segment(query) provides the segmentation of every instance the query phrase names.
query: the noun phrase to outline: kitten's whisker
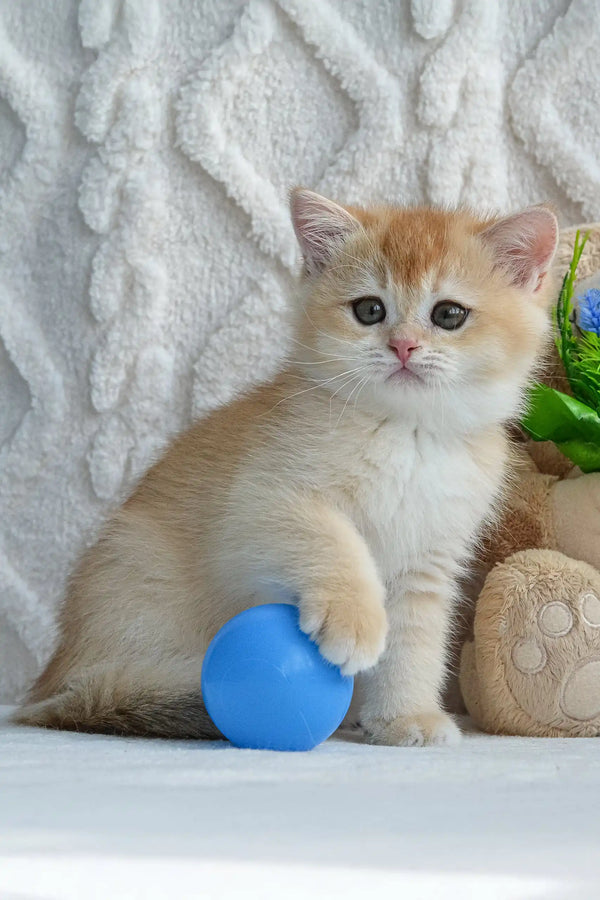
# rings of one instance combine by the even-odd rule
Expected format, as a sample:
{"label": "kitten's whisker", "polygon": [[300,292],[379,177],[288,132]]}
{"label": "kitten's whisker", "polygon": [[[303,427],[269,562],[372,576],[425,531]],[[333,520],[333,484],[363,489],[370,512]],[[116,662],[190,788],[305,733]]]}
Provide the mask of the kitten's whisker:
{"label": "kitten's whisker", "polygon": [[[330,430],[332,430],[332,403],[333,399],[339,392],[341,390],[350,385],[356,378],[361,376],[352,376],[351,378],[347,379],[335,393],[331,396],[330,401],[329,427]],[[335,428],[339,422],[339,418],[337,422]]]}
{"label": "kitten's whisker", "polygon": [[357,402],[359,398],[360,394],[369,381],[371,376],[367,375],[362,381],[357,394],[355,398],[353,410],[354,410],[354,415],[356,415]]}
{"label": "kitten's whisker", "polygon": [[[353,375],[340,385],[330,397],[329,404],[329,426],[331,429],[332,405],[333,400],[337,394],[352,382],[357,375]],[[363,367],[364,369],[368,367]]]}
{"label": "kitten's whisker", "polygon": [[341,343],[348,345],[354,348],[356,346],[356,342],[343,339],[334,336],[326,333],[318,329],[317,327],[310,317],[305,307],[302,311],[310,323],[317,333],[328,340],[334,340]]}
{"label": "kitten's whisker", "polygon": [[361,357],[335,357],[335,358],[318,361],[309,361],[295,360],[296,363],[303,366],[312,365],[323,365],[330,364],[335,362],[350,361],[360,361]]}
{"label": "kitten's whisker", "polygon": [[329,402],[329,430],[332,430],[332,403],[334,398],[339,392],[341,390],[351,384],[356,376],[352,376],[352,377],[346,380],[331,396]]}
{"label": "kitten's whisker", "polygon": [[361,266],[358,261],[355,263],[345,263],[337,262],[333,268],[333,272],[337,272],[341,270],[346,269],[353,271],[361,272],[361,274],[364,274],[364,265]]}
{"label": "kitten's whisker", "polygon": [[337,421],[334,430],[338,427],[345,411],[351,398],[359,385],[360,385],[361,381],[359,381],[352,390],[348,396]]}
{"label": "kitten's whisker", "polygon": [[[331,354],[316,347],[311,347],[305,344],[294,338],[290,339],[299,346],[313,353],[318,354],[324,356],[337,358],[335,354]],[[327,335],[324,336],[328,337]]]}
{"label": "kitten's whisker", "polygon": [[360,367],[352,371],[349,379],[336,388],[335,392],[331,395],[330,400],[330,404],[333,399],[346,384],[350,382],[360,371],[364,369],[364,367]]}
{"label": "kitten's whisker", "polygon": [[364,367],[356,367],[358,368],[347,370],[347,371],[333,376],[323,381],[319,381],[310,387],[306,388],[280,400],[269,410],[265,413],[262,414],[262,416],[268,415],[282,403],[290,400],[300,395],[325,386],[339,378],[354,373],[361,371]]}
{"label": "kitten's whisker", "polygon": [[442,431],[445,431],[445,406],[443,400],[443,394],[441,384],[436,378],[433,382],[434,390],[434,397],[439,394],[439,401],[440,415],[441,425]]}

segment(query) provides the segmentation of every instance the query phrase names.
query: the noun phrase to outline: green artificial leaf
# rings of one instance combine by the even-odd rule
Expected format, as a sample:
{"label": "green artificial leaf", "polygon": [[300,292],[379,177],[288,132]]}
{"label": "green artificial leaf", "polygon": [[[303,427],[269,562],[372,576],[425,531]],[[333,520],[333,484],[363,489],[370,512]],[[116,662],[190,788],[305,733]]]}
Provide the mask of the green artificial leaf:
{"label": "green artificial leaf", "polygon": [[533,389],[530,396],[530,407],[522,422],[524,428],[535,441],[553,441],[566,456],[586,472],[600,470],[600,418],[595,411],[575,398],[542,384],[537,384]]}
{"label": "green artificial leaf", "polygon": [[592,332],[583,332],[573,326],[573,301],[577,268],[590,232],[582,236],[577,231],[571,263],[565,275],[554,312],[555,338],[556,346],[564,367],[573,397],[539,383],[531,390],[529,410],[522,422],[522,426],[535,441],[553,441],[562,452],[585,472],[600,471],[600,336]]}
{"label": "green artificial leaf", "polygon": [[582,332],[578,340],[576,350],[571,359],[571,365],[570,384],[574,394],[578,399],[600,412],[600,343],[599,336],[592,332]]}
{"label": "green artificial leaf", "polygon": [[[573,254],[568,271],[565,275],[554,313],[554,319],[556,331],[555,340],[558,352],[563,364],[568,379],[574,392],[577,397],[580,380],[577,376],[578,342],[573,332],[571,319],[573,310],[573,298],[577,270],[581,257],[589,236],[589,231],[582,238],[579,229],[575,238]],[[587,402],[587,396],[581,398]],[[573,381],[578,382],[576,387]]]}
{"label": "green artificial leaf", "polygon": [[577,440],[565,442],[556,444],[559,450],[585,473],[595,472],[600,470],[600,445]]}

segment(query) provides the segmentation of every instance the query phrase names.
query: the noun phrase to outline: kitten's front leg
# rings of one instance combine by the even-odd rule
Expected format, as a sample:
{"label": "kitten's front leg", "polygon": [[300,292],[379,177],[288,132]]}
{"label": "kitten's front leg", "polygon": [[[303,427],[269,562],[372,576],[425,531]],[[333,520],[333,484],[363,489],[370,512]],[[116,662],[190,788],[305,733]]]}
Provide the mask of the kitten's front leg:
{"label": "kitten's front leg", "polygon": [[347,517],[315,497],[296,497],[292,505],[282,499],[274,504],[266,515],[258,516],[231,542],[236,548],[236,561],[234,565],[230,542],[224,543],[223,570],[231,584],[232,576],[242,579],[230,592],[241,595],[248,583],[259,582],[262,574],[285,586],[299,597],[300,628],[317,643],[322,654],[331,662],[340,666],[344,674],[354,674],[374,666],[384,650],[387,631],[384,588],[372,556],[364,540]]}
{"label": "kitten's front leg", "polygon": [[385,606],[385,591],[369,549],[350,521],[336,511],[317,501],[295,511],[294,517],[279,532],[280,571],[292,578],[299,595],[300,627],[316,641],[322,654],[333,663],[341,666],[343,674],[354,674],[375,664],[383,652],[387,629]]}
{"label": "kitten's front leg", "polygon": [[372,741],[381,744],[414,746],[458,743],[461,733],[452,719],[441,707],[441,695],[445,674],[446,649],[452,609],[453,583],[445,578],[426,572],[418,575],[411,575],[398,582],[390,593],[388,607],[389,632],[385,651],[375,669],[365,675],[365,701],[361,714],[361,721]]}

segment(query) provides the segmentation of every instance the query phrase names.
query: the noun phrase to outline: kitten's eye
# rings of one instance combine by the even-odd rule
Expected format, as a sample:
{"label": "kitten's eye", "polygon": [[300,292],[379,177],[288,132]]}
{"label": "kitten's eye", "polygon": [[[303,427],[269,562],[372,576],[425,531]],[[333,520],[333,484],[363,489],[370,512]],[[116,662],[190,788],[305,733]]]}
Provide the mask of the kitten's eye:
{"label": "kitten's eye", "polygon": [[358,298],[352,304],[353,311],[356,318],[361,324],[369,326],[382,322],[386,316],[386,310],[384,304],[378,297],[372,296]]}
{"label": "kitten's eye", "polygon": [[439,327],[446,330],[456,330],[462,326],[466,320],[470,311],[454,301],[441,301],[434,306],[431,315],[432,322]]}

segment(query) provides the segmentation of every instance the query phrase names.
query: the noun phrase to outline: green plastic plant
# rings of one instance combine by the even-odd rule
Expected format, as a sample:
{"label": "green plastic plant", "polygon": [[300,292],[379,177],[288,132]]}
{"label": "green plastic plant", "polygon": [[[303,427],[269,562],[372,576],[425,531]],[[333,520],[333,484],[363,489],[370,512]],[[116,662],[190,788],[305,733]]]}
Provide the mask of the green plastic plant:
{"label": "green plastic plant", "polygon": [[530,394],[528,411],[522,422],[523,427],[535,441],[553,441],[564,454],[585,472],[600,471],[600,337],[599,292],[595,290],[588,291],[582,300],[579,327],[573,327],[573,300],[577,268],[589,233],[581,237],[579,230],[576,235],[573,256],[559,295],[554,316],[556,346],[574,397],[539,383],[534,386]]}

